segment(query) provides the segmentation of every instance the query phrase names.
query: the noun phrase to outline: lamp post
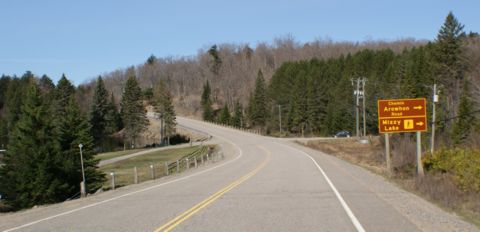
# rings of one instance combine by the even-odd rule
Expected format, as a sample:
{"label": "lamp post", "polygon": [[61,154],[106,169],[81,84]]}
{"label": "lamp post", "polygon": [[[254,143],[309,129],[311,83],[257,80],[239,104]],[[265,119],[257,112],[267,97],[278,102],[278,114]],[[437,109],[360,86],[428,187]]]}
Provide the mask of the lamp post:
{"label": "lamp post", "polygon": [[84,170],[83,157],[82,150],[83,144],[79,144],[80,153],[81,163],[82,176],[83,180],[81,183],[81,196],[84,197],[86,196],[86,183]]}

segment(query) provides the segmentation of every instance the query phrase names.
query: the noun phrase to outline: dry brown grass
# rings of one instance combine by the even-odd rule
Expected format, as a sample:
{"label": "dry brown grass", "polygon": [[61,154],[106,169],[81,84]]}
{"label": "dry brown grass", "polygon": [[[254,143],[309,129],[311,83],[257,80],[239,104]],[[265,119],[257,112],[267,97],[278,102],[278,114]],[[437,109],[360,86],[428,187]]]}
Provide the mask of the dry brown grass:
{"label": "dry brown grass", "polygon": [[377,137],[370,138],[371,144],[360,144],[355,138],[347,139],[325,140],[310,141],[303,145],[322,151],[328,154],[336,156],[347,161],[364,167],[391,180],[408,191],[413,192],[435,203],[444,208],[455,212],[461,215],[478,226],[480,226],[480,192],[466,191],[461,188],[453,175],[446,173],[431,173],[427,172],[424,178],[419,178],[415,176],[416,149],[415,141],[411,138],[407,136],[399,136],[394,139],[391,145],[392,160],[392,164],[394,171],[393,175],[386,175],[384,144],[383,138]]}
{"label": "dry brown grass", "polygon": [[387,170],[383,167],[384,161],[384,152],[382,148],[382,142],[379,137],[370,137],[370,144],[364,144],[358,143],[356,139],[352,138],[339,139],[331,140],[324,140],[310,141],[303,145],[322,151],[328,154],[334,155],[348,161],[352,163],[358,164],[379,173],[383,173]]}

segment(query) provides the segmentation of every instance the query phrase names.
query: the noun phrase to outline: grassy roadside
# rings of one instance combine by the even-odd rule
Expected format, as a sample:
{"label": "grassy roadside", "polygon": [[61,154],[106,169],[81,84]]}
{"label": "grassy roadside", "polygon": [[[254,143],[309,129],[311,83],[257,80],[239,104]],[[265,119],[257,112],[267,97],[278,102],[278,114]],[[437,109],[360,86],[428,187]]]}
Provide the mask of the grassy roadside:
{"label": "grassy roadside", "polygon": [[[454,212],[475,225],[480,228],[480,193],[468,191],[464,191],[456,184],[455,179],[446,174],[432,173],[427,172],[425,178],[416,178],[414,174],[415,170],[414,166],[409,164],[415,156],[409,157],[393,154],[392,161],[394,169],[394,175],[388,175],[384,161],[384,146],[379,137],[375,137],[370,140],[371,144],[360,144],[354,139],[318,140],[299,143],[300,144],[340,158],[354,164],[358,165],[384,177],[389,180],[395,183],[402,188],[432,202],[442,208],[448,211]],[[400,144],[397,149],[401,148],[406,150],[407,144]]]}
{"label": "grassy roadside", "polygon": [[[201,146],[194,146],[192,147],[171,149],[154,152],[113,163],[100,168],[101,171],[107,174],[108,179],[104,185],[104,188],[110,188],[110,178],[109,174],[114,171],[116,186],[119,187],[132,184],[134,183],[134,167],[137,167],[138,179],[139,182],[147,181],[151,179],[151,172],[150,165],[154,165],[155,174],[156,178],[165,175],[165,161],[170,163],[189,155],[198,150],[201,149]],[[208,149],[202,149],[202,153],[196,155],[202,155],[206,153]]]}
{"label": "grassy roadside", "polygon": [[96,158],[102,161],[114,158],[131,154],[149,149],[150,148],[143,148],[139,149],[125,150],[112,152],[100,153],[96,155]]}

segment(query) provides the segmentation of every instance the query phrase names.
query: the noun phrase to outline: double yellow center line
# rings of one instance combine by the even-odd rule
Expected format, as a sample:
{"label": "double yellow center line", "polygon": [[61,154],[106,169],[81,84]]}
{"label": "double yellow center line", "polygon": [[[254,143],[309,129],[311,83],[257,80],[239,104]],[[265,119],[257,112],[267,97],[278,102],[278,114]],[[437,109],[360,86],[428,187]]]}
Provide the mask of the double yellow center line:
{"label": "double yellow center line", "polygon": [[154,231],[158,232],[162,231],[167,232],[171,230],[181,223],[189,218],[193,215],[201,210],[211,204],[220,197],[242,183],[258,173],[262,169],[264,168],[269,161],[271,157],[271,152],[261,146],[257,146],[266,152],[267,156],[264,161],[253,170],[244,176],[238,179],[222,189],[191,208],[186,211],[165,224],[159,228]]}

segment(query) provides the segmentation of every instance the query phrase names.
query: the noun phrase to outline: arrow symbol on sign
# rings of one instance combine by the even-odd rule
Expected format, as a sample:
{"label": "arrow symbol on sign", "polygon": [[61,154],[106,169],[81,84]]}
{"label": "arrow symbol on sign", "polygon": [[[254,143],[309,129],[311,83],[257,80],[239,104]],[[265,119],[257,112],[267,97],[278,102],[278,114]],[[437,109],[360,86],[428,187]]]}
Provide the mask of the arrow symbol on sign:
{"label": "arrow symbol on sign", "polygon": [[419,106],[414,106],[413,109],[420,110],[424,109],[423,108],[421,105]]}
{"label": "arrow symbol on sign", "polygon": [[424,124],[423,122],[417,122],[416,125],[421,126],[425,125]]}

